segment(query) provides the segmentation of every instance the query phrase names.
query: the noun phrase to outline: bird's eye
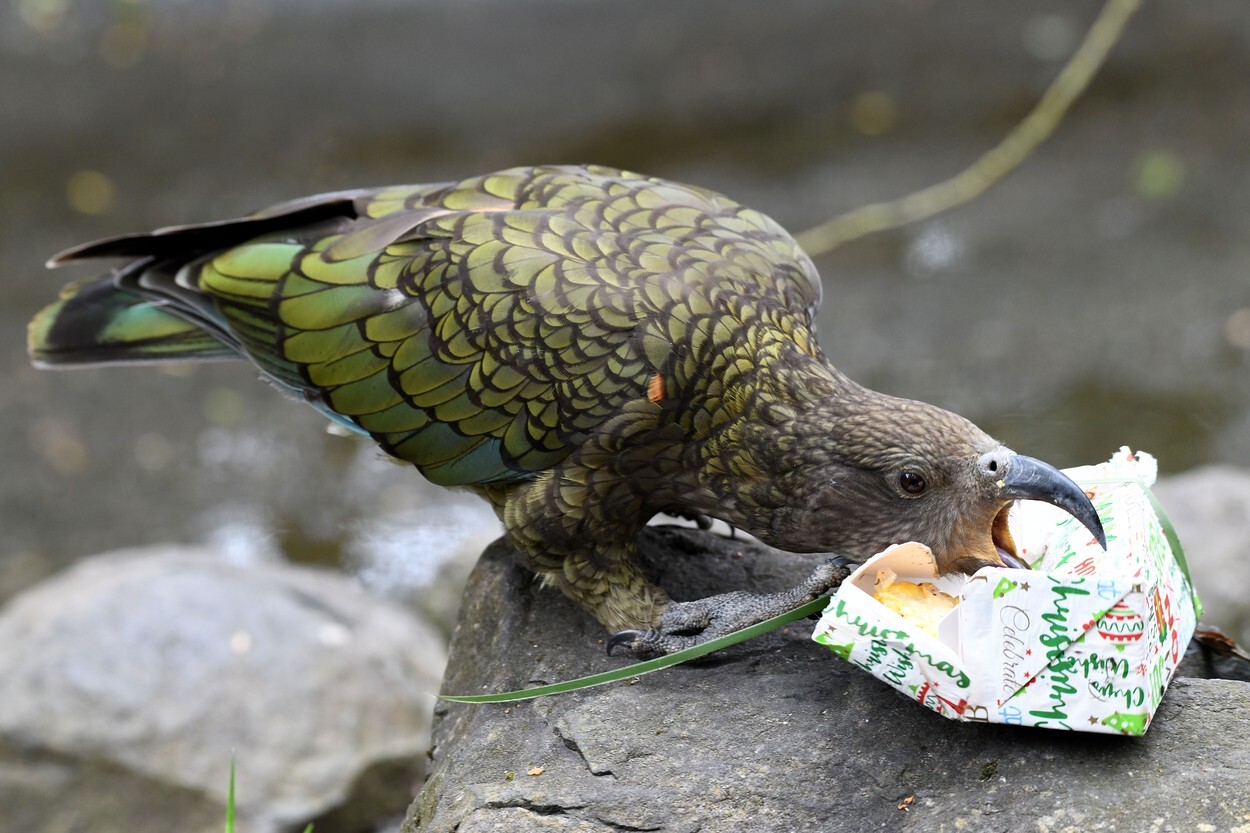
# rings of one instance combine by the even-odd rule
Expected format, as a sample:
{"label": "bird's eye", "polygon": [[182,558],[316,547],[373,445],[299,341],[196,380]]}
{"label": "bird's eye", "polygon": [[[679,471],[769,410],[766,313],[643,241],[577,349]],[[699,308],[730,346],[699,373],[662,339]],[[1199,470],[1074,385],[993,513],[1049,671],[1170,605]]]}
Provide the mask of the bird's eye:
{"label": "bird's eye", "polygon": [[912,495],[918,495],[924,492],[927,487],[927,483],[924,477],[915,471],[905,470],[899,474],[899,486],[905,492]]}

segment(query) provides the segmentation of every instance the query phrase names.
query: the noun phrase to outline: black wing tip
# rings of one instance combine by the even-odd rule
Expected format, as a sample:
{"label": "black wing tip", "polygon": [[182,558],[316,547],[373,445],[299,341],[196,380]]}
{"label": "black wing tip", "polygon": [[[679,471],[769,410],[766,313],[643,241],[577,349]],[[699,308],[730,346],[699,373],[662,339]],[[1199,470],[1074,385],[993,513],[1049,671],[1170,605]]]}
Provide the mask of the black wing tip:
{"label": "black wing tip", "polygon": [[152,239],[150,234],[127,234],[83,243],[58,252],[46,261],[45,266],[50,269],[56,269],[71,263],[88,260],[142,256],[149,253],[140,246],[130,245]]}
{"label": "black wing tip", "polygon": [[67,264],[87,260],[162,257],[232,245],[267,232],[338,218],[355,218],[361,209],[355,201],[369,194],[367,189],[318,195],[280,204],[247,217],[202,223],[164,227],[147,233],[132,233],[91,241],[68,248],[52,256],[46,263],[47,268],[58,268]]}

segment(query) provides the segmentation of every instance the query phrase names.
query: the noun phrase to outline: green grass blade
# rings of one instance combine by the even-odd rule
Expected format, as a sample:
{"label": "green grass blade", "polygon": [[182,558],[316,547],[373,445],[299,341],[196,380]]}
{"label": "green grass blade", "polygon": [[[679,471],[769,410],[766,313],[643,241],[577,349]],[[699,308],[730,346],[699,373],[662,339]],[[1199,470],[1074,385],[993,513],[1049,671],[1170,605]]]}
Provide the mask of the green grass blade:
{"label": "green grass blade", "polygon": [[[225,833],[234,833],[235,823],[235,760],[232,754],[230,767],[227,800],[225,829]],[[302,833],[313,833],[314,825],[310,822]]]}
{"label": "green grass blade", "polygon": [[828,596],[823,596],[783,614],[707,642],[658,658],[564,682],[507,692],[479,695],[436,695],[442,700],[467,703],[495,703],[521,701],[541,696],[562,693],[606,684],[643,675],[709,654],[715,651],[757,636],[804,617],[821,612],[828,603]]}
{"label": "green grass blade", "polygon": [[234,833],[235,817],[235,761],[232,753],[230,766],[226,813],[225,833]]}

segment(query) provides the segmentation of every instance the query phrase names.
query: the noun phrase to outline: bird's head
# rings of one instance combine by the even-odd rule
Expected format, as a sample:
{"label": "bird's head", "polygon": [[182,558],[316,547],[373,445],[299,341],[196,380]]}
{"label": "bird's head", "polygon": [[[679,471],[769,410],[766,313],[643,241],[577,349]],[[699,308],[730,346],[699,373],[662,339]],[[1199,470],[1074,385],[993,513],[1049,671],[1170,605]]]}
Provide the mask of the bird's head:
{"label": "bird's head", "polygon": [[772,545],[792,551],[833,552],[861,561],[892,544],[915,540],[930,546],[941,572],[973,572],[983,566],[1022,566],[1006,523],[1007,510],[1015,499],[1041,500],[1070,512],[1105,547],[1105,535],[1095,509],[1081,488],[1054,467],[1008,449],[963,418],[935,406],[862,391],[874,401],[854,403],[839,414],[825,410],[807,420],[800,417],[789,457],[793,464],[774,471],[787,500],[773,514],[763,538]]}

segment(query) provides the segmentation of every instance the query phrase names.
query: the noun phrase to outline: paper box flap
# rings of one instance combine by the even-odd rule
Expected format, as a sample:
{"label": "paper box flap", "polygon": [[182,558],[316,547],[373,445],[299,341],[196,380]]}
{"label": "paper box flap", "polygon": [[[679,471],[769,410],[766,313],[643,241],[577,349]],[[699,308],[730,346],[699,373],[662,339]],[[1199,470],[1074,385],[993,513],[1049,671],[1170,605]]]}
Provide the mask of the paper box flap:
{"label": "paper box flap", "polygon": [[[967,578],[957,574],[939,577],[934,556],[928,546],[913,541],[891,546],[864,562],[843,583],[837,595],[845,599],[854,599],[856,604],[869,604],[876,615],[887,617],[901,628],[913,633],[917,631],[916,625],[880,604],[874,597],[877,572],[882,569],[892,570],[901,580],[932,583],[941,591],[957,597]],[[958,644],[958,631],[957,618],[953,611],[938,624],[938,638],[948,649],[955,650]]]}
{"label": "paper box flap", "polygon": [[[940,666],[944,675],[955,668],[962,672],[962,661],[957,650],[959,635],[957,618],[954,610],[940,622],[937,637],[924,632],[914,623],[887,608],[874,598],[877,571],[886,567],[896,573],[900,579],[933,583],[944,592],[956,597],[966,578],[958,575],[938,576],[934,556],[927,546],[914,542],[891,546],[860,565],[844,582],[831,600],[830,608],[845,627],[859,628],[861,634],[882,643],[904,645],[910,650],[922,651],[921,666],[926,662]],[[862,624],[870,621],[880,624],[865,632]]]}

